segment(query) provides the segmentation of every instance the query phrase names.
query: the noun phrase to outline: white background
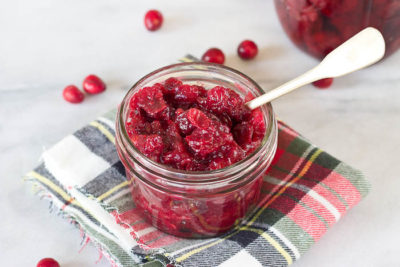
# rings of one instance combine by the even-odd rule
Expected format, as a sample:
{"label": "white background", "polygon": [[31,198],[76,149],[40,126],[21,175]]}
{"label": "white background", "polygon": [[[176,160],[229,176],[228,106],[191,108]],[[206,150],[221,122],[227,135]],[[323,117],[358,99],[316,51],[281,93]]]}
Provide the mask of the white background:
{"label": "white background", "polygon": [[[129,87],[139,78],[154,69],[173,62],[187,52],[199,57],[208,47],[217,46],[224,50],[227,56],[226,65],[239,69],[254,78],[266,91],[314,66],[317,62],[294,47],[284,34],[280,26],[271,0],[260,0],[146,1],[71,0],[67,1],[43,0],[2,0],[0,10],[0,242],[1,266],[34,266],[41,257],[54,257],[65,267],[82,266],[110,266],[104,258],[96,265],[98,251],[90,244],[79,254],[81,237],[78,230],[54,213],[48,213],[48,203],[32,195],[30,187],[22,182],[22,176],[37,164],[42,151],[87,122],[117,105]],[[399,172],[400,148],[400,52],[377,65],[337,80],[329,90],[320,90],[307,86],[275,102],[274,107],[278,116],[323,149],[361,170],[368,176],[373,186],[372,192],[365,200],[352,210],[336,225],[301,259],[294,266],[298,267],[345,266],[399,266],[400,184]],[[80,85],[84,77],[94,72],[108,83],[108,90],[101,95],[89,97],[80,105],[67,104],[61,97],[62,88],[70,83]],[[236,56],[236,48],[239,42],[247,37],[256,41],[261,50],[255,61],[243,62]],[[150,7],[160,9],[166,18],[161,31],[150,33],[143,28],[143,16]]]}

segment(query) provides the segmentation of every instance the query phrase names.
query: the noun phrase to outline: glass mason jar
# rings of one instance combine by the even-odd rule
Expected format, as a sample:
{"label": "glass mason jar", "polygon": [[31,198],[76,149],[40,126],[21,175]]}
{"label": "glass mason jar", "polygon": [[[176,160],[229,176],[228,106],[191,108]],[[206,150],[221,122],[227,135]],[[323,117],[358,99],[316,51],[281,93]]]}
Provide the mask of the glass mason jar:
{"label": "glass mason jar", "polygon": [[175,77],[187,84],[198,84],[210,89],[217,85],[227,87],[235,90],[244,97],[249,92],[255,96],[263,94],[262,90],[255,82],[245,75],[228,67],[209,63],[198,62],[176,64],[161,68],[147,75],[138,81],[128,92],[119,106],[116,125],[116,145],[119,156],[126,170],[127,179],[131,182],[131,191],[134,202],[141,210],[145,218],[156,227],[163,231],[173,235],[190,238],[213,236],[223,233],[239,223],[256,205],[261,191],[262,177],[270,164],[276,150],[277,142],[277,125],[271,104],[264,105],[261,109],[266,127],[266,132],[260,146],[245,159],[225,168],[211,171],[183,171],[152,161],[135,148],[128,136],[125,125],[127,119],[130,99],[139,89],[158,82],[162,82],[171,77]]}
{"label": "glass mason jar", "polygon": [[385,57],[396,51],[400,46],[400,0],[274,0],[277,13],[281,23],[285,31],[292,41],[300,48],[306,52],[316,57],[321,59],[331,51],[349,38],[363,29],[370,26],[374,27],[381,31],[386,41],[386,50]]}

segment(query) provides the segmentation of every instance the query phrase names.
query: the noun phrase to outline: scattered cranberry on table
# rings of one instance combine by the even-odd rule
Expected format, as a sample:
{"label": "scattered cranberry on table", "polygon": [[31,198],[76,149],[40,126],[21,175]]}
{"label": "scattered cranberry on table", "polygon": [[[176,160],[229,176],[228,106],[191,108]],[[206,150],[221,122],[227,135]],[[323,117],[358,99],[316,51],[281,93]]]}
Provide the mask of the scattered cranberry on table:
{"label": "scattered cranberry on table", "polygon": [[322,79],[314,82],[312,84],[316,87],[321,89],[325,89],[331,86],[333,82],[333,78],[324,78],[326,79]]}
{"label": "scattered cranberry on table", "polygon": [[57,261],[52,258],[44,258],[42,259],[38,262],[36,267],[60,267],[59,263]]}
{"label": "scattered cranberry on table", "polygon": [[159,29],[162,25],[163,21],[163,17],[161,13],[159,11],[155,10],[149,10],[145,15],[144,19],[145,27],[150,31],[155,31]]}
{"label": "scattered cranberry on table", "polygon": [[64,99],[69,102],[72,103],[81,103],[84,99],[85,96],[84,96],[83,92],[78,89],[75,85],[70,85],[66,87],[65,87],[62,94]]}
{"label": "scattered cranberry on table", "polygon": [[87,93],[92,94],[97,94],[102,92],[105,91],[106,87],[105,83],[97,76],[92,74],[86,77],[83,82],[83,88]]}
{"label": "scattered cranberry on table", "polygon": [[256,44],[252,41],[250,40],[245,40],[241,42],[238,47],[237,52],[240,58],[247,60],[252,59],[256,56],[258,52],[258,48]]}
{"label": "scattered cranberry on table", "polygon": [[185,84],[175,78],[169,78],[163,84],[157,83],[150,87],[142,88],[130,98],[130,108],[126,128],[132,142],[139,151],[152,160],[182,170],[199,171],[221,169],[242,160],[259,146],[265,134],[265,125],[261,109],[250,110],[245,107],[245,102],[234,90],[218,86],[208,90],[201,86]]}
{"label": "scattered cranberry on table", "polygon": [[204,61],[213,63],[222,64],[225,62],[225,56],[223,52],[218,48],[210,48],[203,54],[202,59]]}

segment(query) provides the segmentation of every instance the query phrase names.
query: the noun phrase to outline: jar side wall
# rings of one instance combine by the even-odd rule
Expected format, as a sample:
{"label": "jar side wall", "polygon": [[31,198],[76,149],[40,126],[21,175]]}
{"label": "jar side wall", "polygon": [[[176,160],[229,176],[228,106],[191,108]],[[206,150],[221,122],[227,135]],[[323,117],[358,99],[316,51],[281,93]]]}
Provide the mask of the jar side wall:
{"label": "jar side wall", "polygon": [[[134,148],[127,135],[123,130],[128,109],[122,107],[128,103],[130,98],[138,89],[164,80],[169,77],[178,77],[186,83],[195,83],[200,82],[209,88],[218,85],[234,88],[244,97],[249,92],[257,96],[264,92],[250,79],[243,78],[237,73],[224,69],[222,72],[218,66],[197,63],[192,65],[184,65],[168,67],[141,79],[127,94],[120,106],[116,126],[116,145],[119,156],[126,170],[126,175],[131,185],[132,198],[149,222],[163,231],[177,236],[195,238],[200,237],[215,236],[227,231],[236,225],[256,206],[260,191],[264,173],[270,164],[275,153],[277,142],[277,123],[270,104],[261,108],[267,128],[267,132],[259,148],[243,161],[220,170],[205,172],[187,172],[169,168],[164,165],[155,164]],[[189,70],[193,67],[197,69]]]}
{"label": "jar side wall", "polygon": [[150,186],[139,179],[133,174],[127,171],[127,176],[131,181],[131,190],[133,200],[146,218],[150,222],[156,227],[163,231],[173,235],[188,238],[194,238],[215,236],[224,233],[240,223],[243,218],[253,210],[256,205],[260,195],[260,190],[262,182],[262,174],[256,179],[242,187],[224,194],[207,195],[207,197],[187,197],[162,191]]}
{"label": "jar side wall", "polygon": [[[162,231],[177,236],[187,238],[199,238],[215,236],[222,234],[239,224],[257,205],[260,194],[264,174],[271,162],[276,148],[276,141],[273,149],[273,153],[266,154],[255,163],[257,167],[253,169],[251,173],[247,173],[248,177],[234,187],[230,186],[226,187],[225,192],[217,191],[224,189],[220,187],[207,189],[207,187],[203,188],[196,188],[191,185],[187,186],[183,186],[181,192],[174,192],[165,188],[161,188],[149,181],[155,180],[162,180],[162,178],[148,173],[137,164],[129,163],[130,168],[127,168],[127,160],[124,154],[124,149],[117,145],[117,151],[126,169],[126,176],[130,183],[132,198],[146,220]],[[118,145],[120,141],[118,137],[116,141]]]}

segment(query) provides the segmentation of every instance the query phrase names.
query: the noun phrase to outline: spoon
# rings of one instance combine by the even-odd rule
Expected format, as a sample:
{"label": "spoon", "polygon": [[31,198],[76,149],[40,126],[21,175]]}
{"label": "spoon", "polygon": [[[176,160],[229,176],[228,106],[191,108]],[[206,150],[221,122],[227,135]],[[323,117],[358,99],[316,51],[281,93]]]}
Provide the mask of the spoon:
{"label": "spoon", "polygon": [[368,27],[352,37],[348,40],[332,51],[323,59],[321,63],[309,71],[286,83],[250,101],[246,103],[247,107],[250,109],[254,109],[296,89],[313,82],[321,79],[342,76],[361,69],[373,64],[383,58],[385,51],[385,42],[382,35],[376,28]]}

